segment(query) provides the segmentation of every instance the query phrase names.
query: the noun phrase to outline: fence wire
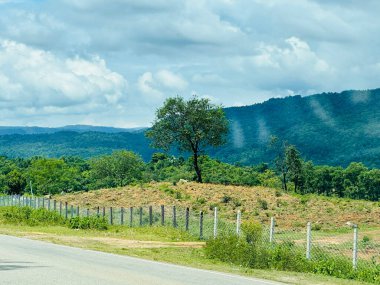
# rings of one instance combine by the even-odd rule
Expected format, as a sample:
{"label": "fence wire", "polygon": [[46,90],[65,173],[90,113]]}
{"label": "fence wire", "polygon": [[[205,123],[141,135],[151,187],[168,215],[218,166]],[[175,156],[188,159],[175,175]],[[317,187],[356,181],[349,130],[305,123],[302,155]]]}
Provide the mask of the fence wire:
{"label": "fence wire", "polygon": [[[95,207],[87,208],[76,206],[42,197],[14,196],[0,196],[0,206],[25,206],[37,209],[42,208],[59,213],[63,217],[68,219],[76,217],[92,217],[96,216],[107,220],[109,224],[130,227],[164,226],[176,228],[202,240],[208,240],[219,236],[234,235],[238,234],[245,238],[244,229],[241,228],[241,217],[239,213],[234,221],[220,218],[217,210],[202,212],[189,208],[175,206],[159,205],[136,207]],[[297,254],[303,255],[312,261],[331,260],[349,262],[356,268],[380,268],[380,240],[376,231],[372,234],[362,231],[359,227],[355,233],[355,227],[331,232],[321,231],[319,226],[310,224],[301,229],[294,229],[282,228],[275,225],[275,221],[272,217],[271,223],[262,226],[261,245],[270,247],[274,245],[286,246]]]}

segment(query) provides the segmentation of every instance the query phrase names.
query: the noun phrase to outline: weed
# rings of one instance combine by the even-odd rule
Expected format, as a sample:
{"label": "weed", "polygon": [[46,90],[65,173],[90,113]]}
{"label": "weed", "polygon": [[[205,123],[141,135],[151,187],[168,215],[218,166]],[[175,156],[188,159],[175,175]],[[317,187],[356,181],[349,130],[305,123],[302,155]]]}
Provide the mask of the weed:
{"label": "weed", "polygon": [[259,207],[263,210],[267,210],[268,208],[268,202],[266,200],[260,199],[258,201]]}
{"label": "weed", "polygon": [[221,202],[225,204],[229,203],[232,199],[230,196],[226,195],[224,195],[221,200]]}

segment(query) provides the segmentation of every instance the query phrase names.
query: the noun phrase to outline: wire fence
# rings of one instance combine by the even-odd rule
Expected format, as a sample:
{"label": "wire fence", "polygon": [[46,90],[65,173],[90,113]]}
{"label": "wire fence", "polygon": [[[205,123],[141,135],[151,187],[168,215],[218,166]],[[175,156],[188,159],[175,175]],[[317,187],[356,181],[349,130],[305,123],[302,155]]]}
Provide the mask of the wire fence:
{"label": "wire fence", "polygon": [[[202,240],[206,240],[227,235],[238,235],[244,237],[244,232],[241,227],[242,214],[239,210],[236,214],[236,220],[232,221],[220,218],[217,208],[209,212],[194,211],[189,208],[162,205],[158,206],[128,207],[99,207],[85,208],[76,206],[42,197],[12,196],[0,196],[0,206],[28,206],[36,209],[41,208],[57,212],[66,219],[77,217],[85,217],[96,216],[107,220],[109,224],[130,227],[156,226],[173,227],[186,232],[193,236]],[[360,230],[358,226],[353,224],[349,228],[338,231],[321,231],[317,224],[313,225],[310,221],[303,229],[289,229],[278,227],[275,219],[271,218],[270,224],[262,226],[261,244],[269,247],[275,245],[291,247],[294,253],[302,254],[308,259],[318,261],[331,260],[349,262],[355,268],[380,268],[380,229],[374,232],[374,236]]]}

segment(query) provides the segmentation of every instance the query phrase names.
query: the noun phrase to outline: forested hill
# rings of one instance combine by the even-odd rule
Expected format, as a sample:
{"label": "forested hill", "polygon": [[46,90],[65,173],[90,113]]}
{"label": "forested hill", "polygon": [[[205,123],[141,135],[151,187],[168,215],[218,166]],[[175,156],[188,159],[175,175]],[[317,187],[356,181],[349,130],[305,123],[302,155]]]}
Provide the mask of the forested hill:
{"label": "forested hill", "polygon": [[371,167],[380,167],[380,89],[366,91],[347,91],[340,93],[326,93],[305,97],[295,96],[279,99],[272,99],[263,103],[250,106],[229,108],[225,110],[231,122],[231,135],[230,144],[217,151],[215,155],[223,160],[230,162],[256,163],[273,159],[274,152],[268,148],[268,140],[271,135],[275,135],[281,139],[295,145],[306,159],[312,160],[317,164],[346,165],[352,161],[361,161]]}
{"label": "forested hill", "polygon": [[[272,99],[263,103],[250,106],[228,108],[224,109],[230,121],[231,130],[227,145],[212,152],[213,156],[230,163],[254,164],[262,162],[269,162],[274,158],[275,152],[267,147],[270,136],[274,135],[295,145],[301,152],[305,159],[312,160],[317,164],[341,165],[345,166],[352,161],[360,161],[371,167],[380,167],[380,89],[367,91],[346,91],[342,93],[326,93],[305,97],[295,96],[279,99]],[[130,149],[140,154],[145,160],[149,160],[154,150],[149,148],[149,143],[145,138],[142,131],[133,132],[115,129],[89,129],[74,126],[67,131],[60,129],[56,132],[36,133],[25,135],[19,133],[0,136],[0,154],[15,157],[27,157],[37,155],[53,157],[76,155],[84,157],[89,157],[111,152],[116,149]],[[25,133],[31,132],[26,128]]]}

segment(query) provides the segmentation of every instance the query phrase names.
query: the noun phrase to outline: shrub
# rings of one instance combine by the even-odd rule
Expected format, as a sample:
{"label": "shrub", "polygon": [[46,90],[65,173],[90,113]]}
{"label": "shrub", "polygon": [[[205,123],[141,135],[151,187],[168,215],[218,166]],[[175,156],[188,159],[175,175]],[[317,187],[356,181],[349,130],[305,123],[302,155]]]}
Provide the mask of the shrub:
{"label": "shrub", "polygon": [[108,226],[107,222],[103,219],[98,217],[76,217],[69,219],[67,223],[68,227],[72,229],[88,229],[103,230],[107,230]]}
{"label": "shrub", "polygon": [[287,242],[276,244],[270,244],[261,242],[261,226],[253,221],[250,221],[243,224],[242,228],[245,238],[234,235],[221,236],[206,242],[205,251],[207,257],[247,267],[261,269],[273,269],[285,271],[308,272],[332,276],[340,278],[351,279],[380,284],[380,264],[373,264],[370,266],[366,263],[359,264],[357,270],[352,269],[352,261],[348,258],[332,255],[319,249],[319,257],[315,260],[307,260],[305,256],[304,249],[291,242]]}
{"label": "shrub", "polygon": [[226,204],[230,202],[232,199],[230,196],[226,195],[224,195],[221,200],[221,202]]}
{"label": "shrub", "polygon": [[313,224],[312,226],[312,230],[315,231],[320,231],[322,229],[322,225],[320,224]]}
{"label": "shrub", "polygon": [[250,247],[248,243],[244,239],[240,238],[236,235],[222,235],[214,239],[211,239],[206,242],[205,251],[206,254],[209,258],[218,259],[225,262],[236,264],[243,266],[248,266],[250,263]]}
{"label": "shrub", "polygon": [[52,225],[63,224],[63,219],[57,212],[49,211],[43,208],[38,209],[34,209],[30,207],[4,207],[2,216],[5,222],[16,224],[23,224],[31,226],[44,225]]}
{"label": "shrub", "polygon": [[260,223],[253,220],[249,220],[242,223],[242,229],[246,237],[246,241],[250,244],[257,246],[262,240],[262,233],[263,229],[261,224]]}
{"label": "shrub", "polygon": [[259,205],[262,210],[267,210],[268,208],[268,202],[266,200],[260,199],[259,198],[258,203]]}

